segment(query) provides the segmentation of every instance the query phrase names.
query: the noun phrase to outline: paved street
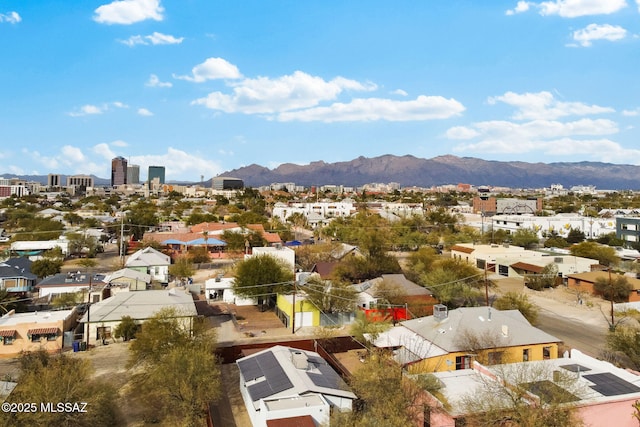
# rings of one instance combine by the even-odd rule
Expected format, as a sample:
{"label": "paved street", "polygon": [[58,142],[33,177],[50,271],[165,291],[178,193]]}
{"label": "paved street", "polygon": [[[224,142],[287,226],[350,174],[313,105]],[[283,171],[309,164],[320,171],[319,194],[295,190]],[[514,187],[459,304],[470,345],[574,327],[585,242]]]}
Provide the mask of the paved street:
{"label": "paved street", "polygon": [[609,303],[599,298],[588,296],[583,296],[583,304],[579,304],[575,293],[563,286],[553,289],[549,289],[542,291],[534,291],[524,287],[521,280],[509,279],[497,279],[498,292],[502,293],[510,291],[523,292],[540,308],[537,325],[536,326],[548,333],[564,341],[566,346],[577,349],[593,357],[599,357],[606,344],[606,336],[609,326],[605,317],[610,315]]}

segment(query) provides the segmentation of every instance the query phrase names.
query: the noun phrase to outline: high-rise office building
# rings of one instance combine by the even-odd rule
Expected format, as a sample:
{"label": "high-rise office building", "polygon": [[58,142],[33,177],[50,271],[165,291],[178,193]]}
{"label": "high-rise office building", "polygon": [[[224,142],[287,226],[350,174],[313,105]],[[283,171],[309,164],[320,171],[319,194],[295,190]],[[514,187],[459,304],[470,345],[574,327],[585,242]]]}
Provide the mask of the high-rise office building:
{"label": "high-rise office building", "polygon": [[140,167],[141,166],[132,164],[133,165],[128,165],[127,170],[127,184],[139,184],[140,182]]}
{"label": "high-rise office building", "polygon": [[127,184],[127,160],[120,156],[113,159],[112,158],[111,178],[111,185],[116,186],[120,185]]}
{"label": "high-rise office building", "polygon": [[148,171],[148,182],[150,186],[154,179],[154,178],[158,178],[159,180],[159,184],[165,184],[165,167],[163,166],[149,166]]}

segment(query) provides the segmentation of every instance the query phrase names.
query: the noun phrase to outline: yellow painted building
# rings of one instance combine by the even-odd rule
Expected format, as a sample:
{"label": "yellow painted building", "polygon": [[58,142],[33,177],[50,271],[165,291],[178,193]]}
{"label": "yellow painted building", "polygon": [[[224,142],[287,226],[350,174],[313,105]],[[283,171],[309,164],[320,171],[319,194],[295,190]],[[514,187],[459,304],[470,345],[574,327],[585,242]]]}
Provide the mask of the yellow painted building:
{"label": "yellow painted building", "polygon": [[[305,298],[304,294],[298,293],[295,297],[295,325],[296,329],[301,327],[316,326],[320,326],[320,311],[318,308]],[[294,296],[280,294],[277,296],[276,309],[278,317],[282,320],[286,327],[292,327],[291,321],[294,310]]]}
{"label": "yellow painted building", "polygon": [[558,345],[561,340],[531,325],[518,310],[501,311],[486,307],[467,307],[449,311],[442,305],[436,305],[433,316],[424,317],[405,321],[378,336],[374,341],[375,347],[393,349],[395,359],[411,373],[421,373],[450,371],[470,368],[474,360],[486,365],[554,359],[558,357]]}

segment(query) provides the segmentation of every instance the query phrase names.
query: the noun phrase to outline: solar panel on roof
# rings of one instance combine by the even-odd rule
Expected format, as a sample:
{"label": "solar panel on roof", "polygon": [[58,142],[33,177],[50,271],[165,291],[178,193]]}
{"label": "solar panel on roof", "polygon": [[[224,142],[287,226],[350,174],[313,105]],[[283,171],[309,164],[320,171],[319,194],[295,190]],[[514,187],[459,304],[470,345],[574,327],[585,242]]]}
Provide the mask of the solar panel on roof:
{"label": "solar panel on roof", "polygon": [[339,389],[341,385],[342,381],[338,374],[329,366],[329,365],[326,364],[317,366],[320,373],[308,372],[307,374],[311,380],[316,386],[328,388]]}
{"label": "solar panel on roof", "polygon": [[273,353],[267,352],[237,362],[245,381],[250,381],[264,376],[264,380],[248,386],[248,391],[253,401],[268,397],[293,387],[293,385]]}
{"label": "solar panel on roof", "polygon": [[585,375],[582,377],[594,383],[596,385],[590,387],[594,390],[605,396],[614,396],[640,392],[640,387],[628,382],[613,374],[608,372],[606,373],[601,373],[597,374]]}
{"label": "solar panel on roof", "polygon": [[260,377],[264,375],[260,367],[255,359],[249,358],[250,359],[240,360],[237,363],[240,371],[245,381],[250,381]]}
{"label": "solar panel on roof", "polygon": [[251,397],[252,401],[257,401],[263,398],[271,396],[273,393],[273,391],[266,380],[252,385],[248,387],[248,392]]}

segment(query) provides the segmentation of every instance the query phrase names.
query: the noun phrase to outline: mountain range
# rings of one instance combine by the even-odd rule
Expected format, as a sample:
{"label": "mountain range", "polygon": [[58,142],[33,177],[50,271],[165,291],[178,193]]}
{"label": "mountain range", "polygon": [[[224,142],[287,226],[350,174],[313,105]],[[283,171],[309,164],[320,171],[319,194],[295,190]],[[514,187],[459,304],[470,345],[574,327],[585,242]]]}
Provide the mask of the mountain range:
{"label": "mountain range", "polygon": [[592,185],[599,189],[622,190],[626,189],[633,190],[640,188],[640,166],[592,162],[535,163],[491,161],[468,157],[461,157],[446,155],[428,159],[419,158],[409,155],[402,156],[384,155],[372,158],[359,157],[351,161],[332,163],[317,161],[307,165],[283,164],[274,169],[270,169],[254,164],[226,172],[221,176],[230,176],[243,179],[245,185],[255,187],[277,183],[293,182],[304,186],[336,184],[334,185],[359,186],[369,183],[384,183],[395,182],[403,186],[430,187],[440,185],[464,183],[480,186],[484,185],[517,188],[537,188],[548,187],[553,184],[561,184],[566,188],[578,185]]}
{"label": "mountain range", "polygon": [[[246,186],[257,187],[278,183],[294,183],[301,186],[340,185],[355,187],[370,183],[398,183],[404,187],[410,186],[429,187],[440,185],[463,183],[479,186],[493,186],[517,188],[537,188],[548,187],[553,184],[560,184],[567,188],[578,185],[592,185],[599,189],[618,190],[633,190],[640,189],[640,166],[614,164],[599,162],[579,162],[539,163],[491,161],[476,158],[447,155],[426,159],[410,156],[384,155],[372,158],[360,157],[350,161],[331,163],[316,161],[306,165],[286,163],[272,169],[255,164],[224,172],[218,176],[229,176],[242,179]],[[29,175],[16,177],[26,180],[47,183],[47,176]],[[101,186],[111,184],[108,179],[94,177],[96,185]],[[175,184],[196,184],[196,182],[171,182]],[[211,179],[202,183],[206,186],[211,186]],[[62,182],[66,182],[66,176],[62,175]],[[6,178],[17,176],[4,174]]]}

